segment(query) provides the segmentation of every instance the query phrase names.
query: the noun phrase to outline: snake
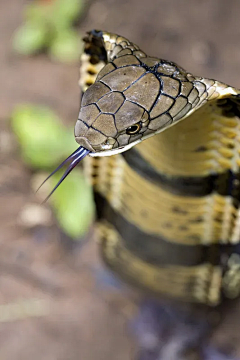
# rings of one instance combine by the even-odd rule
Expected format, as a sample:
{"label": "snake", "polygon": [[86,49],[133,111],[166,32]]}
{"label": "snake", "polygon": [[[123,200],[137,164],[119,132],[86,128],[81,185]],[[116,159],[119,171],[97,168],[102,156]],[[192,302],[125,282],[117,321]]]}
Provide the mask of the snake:
{"label": "snake", "polygon": [[216,306],[226,299],[238,298],[240,290],[240,90],[216,80],[193,75],[173,62],[148,55],[135,44],[124,37],[100,30],[91,30],[84,37],[84,51],[81,57],[80,78],[79,83],[83,93],[79,115],[74,130],[75,139],[79,146],[54,172],[68,163],[66,171],[53,190],[51,194],[79,162],[83,160],[83,169],[94,190],[98,222],[97,228],[101,255],[107,266],[128,283],[146,293],[190,303]]}

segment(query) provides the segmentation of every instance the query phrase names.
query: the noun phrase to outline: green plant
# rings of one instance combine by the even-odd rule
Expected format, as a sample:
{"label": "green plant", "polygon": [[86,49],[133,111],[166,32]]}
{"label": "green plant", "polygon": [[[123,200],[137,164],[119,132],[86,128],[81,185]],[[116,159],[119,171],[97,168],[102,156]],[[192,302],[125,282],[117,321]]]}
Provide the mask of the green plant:
{"label": "green plant", "polygon": [[65,62],[71,62],[77,60],[82,50],[81,40],[78,32],[73,28],[73,24],[77,21],[84,10],[84,4],[83,0],[38,0],[27,5],[24,14],[24,23],[16,32],[13,39],[13,48],[19,53],[25,55],[35,54],[41,51],[47,51],[51,57],[57,60]]}
{"label": "green plant", "polygon": [[[76,145],[72,131],[64,126],[53,112],[49,108],[25,104],[17,106],[12,114],[11,121],[12,128],[19,141],[22,158],[27,165],[36,171],[42,170],[46,170],[50,173],[71,153],[76,149]],[[60,225],[64,232],[74,239],[77,239],[86,233],[94,217],[94,206],[91,189],[90,185],[86,182],[82,173],[79,169],[76,169],[70,176],[69,175],[50,199],[53,210]],[[59,178],[59,174],[55,174],[49,179],[52,189]]]}

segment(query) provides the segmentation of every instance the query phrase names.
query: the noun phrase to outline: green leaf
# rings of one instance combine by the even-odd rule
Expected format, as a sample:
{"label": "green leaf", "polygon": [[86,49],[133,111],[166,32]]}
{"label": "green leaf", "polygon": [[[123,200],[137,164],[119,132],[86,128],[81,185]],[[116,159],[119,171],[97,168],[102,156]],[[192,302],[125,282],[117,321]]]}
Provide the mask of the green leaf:
{"label": "green leaf", "polygon": [[40,23],[35,23],[27,22],[27,23],[20,27],[14,35],[13,40],[13,46],[14,50],[21,54],[25,55],[29,55],[37,52],[47,45],[48,41],[48,34],[45,25]]}
{"label": "green leaf", "polygon": [[[76,169],[67,177],[52,196],[50,200],[56,217],[60,226],[66,234],[76,240],[86,234],[94,218],[95,210],[91,185],[87,183],[81,171]],[[61,176],[59,173],[52,176],[51,183],[53,188]]]}
{"label": "green leaf", "polygon": [[56,115],[52,111],[45,107],[30,105],[19,105],[13,112],[11,125],[19,141],[23,158],[26,163],[36,168],[47,168],[55,166],[77,148],[74,138],[73,131],[63,126]]}
{"label": "green leaf", "polygon": [[53,11],[54,17],[53,21],[57,21],[59,25],[63,27],[70,26],[73,22],[79,18],[79,16],[83,10],[84,6],[84,1],[80,0],[55,0],[53,3]]}
{"label": "green leaf", "polygon": [[73,62],[79,59],[80,55],[82,51],[82,42],[81,44],[79,33],[73,30],[64,30],[66,31],[59,32],[53,41],[52,41],[49,52],[52,58],[64,62]]}
{"label": "green leaf", "polygon": [[28,21],[33,22],[31,23],[38,22],[45,22],[49,19],[51,19],[53,5],[52,7],[52,2],[48,2],[32,1],[34,2],[28,4],[24,9],[24,18]]}

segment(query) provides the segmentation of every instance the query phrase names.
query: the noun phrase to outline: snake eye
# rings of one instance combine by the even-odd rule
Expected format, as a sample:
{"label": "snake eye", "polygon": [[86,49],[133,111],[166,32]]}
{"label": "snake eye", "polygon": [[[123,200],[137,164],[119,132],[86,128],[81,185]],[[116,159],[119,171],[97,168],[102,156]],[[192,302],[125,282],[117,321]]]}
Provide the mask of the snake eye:
{"label": "snake eye", "polygon": [[141,122],[137,123],[127,128],[126,133],[129,135],[133,135],[137,133],[141,130],[141,123],[139,123]]}

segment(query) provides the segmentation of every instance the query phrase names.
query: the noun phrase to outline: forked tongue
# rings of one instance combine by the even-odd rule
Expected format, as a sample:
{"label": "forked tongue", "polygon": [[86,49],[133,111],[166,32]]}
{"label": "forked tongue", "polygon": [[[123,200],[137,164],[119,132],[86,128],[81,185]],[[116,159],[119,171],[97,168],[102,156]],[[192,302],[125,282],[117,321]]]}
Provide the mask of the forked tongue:
{"label": "forked tongue", "polygon": [[90,151],[81,146],[76,150],[66,159],[47,177],[39,187],[37,190],[38,191],[50,177],[51,177],[66,164],[68,164],[68,166],[66,170],[56,185],[44,201],[45,203],[55,191],[58,187],[63,181],[78,164],[85,156],[89,154]]}

